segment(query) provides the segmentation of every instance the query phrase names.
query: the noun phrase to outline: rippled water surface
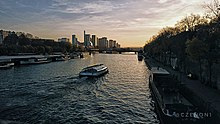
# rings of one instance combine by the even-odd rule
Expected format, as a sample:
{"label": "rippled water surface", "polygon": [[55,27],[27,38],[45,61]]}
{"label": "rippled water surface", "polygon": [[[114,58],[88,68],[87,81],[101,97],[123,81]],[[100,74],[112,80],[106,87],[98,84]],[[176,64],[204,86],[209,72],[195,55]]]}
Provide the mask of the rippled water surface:
{"label": "rippled water surface", "polygon": [[[150,91],[148,85],[148,71],[144,62],[139,62],[136,55],[102,54],[96,54],[84,59],[78,59],[62,62],[56,62],[45,64],[16,67],[8,70],[0,70],[0,120],[10,120],[25,123],[120,123],[159,123],[151,105]],[[82,68],[95,63],[104,63],[109,69],[109,73],[102,77],[98,78],[79,78],[78,74]]]}

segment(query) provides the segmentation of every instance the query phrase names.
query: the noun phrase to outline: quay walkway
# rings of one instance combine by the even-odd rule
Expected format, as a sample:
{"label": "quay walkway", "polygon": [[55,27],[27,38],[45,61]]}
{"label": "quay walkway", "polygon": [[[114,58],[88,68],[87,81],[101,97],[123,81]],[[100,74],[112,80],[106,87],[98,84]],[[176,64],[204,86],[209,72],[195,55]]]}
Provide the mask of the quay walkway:
{"label": "quay walkway", "polygon": [[46,58],[44,57],[50,58],[55,57],[59,57],[62,55],[23,55],[21,56],[0,56],[0,61],[5,61],[15,59],[23,59],[36,58]]}
{"label": "quay walkway", "polygon": [[[189,99],[192,103],[200,108],[204,113],[209,112],[211,112],[210,116],[211,120],[212,120],[216,121],[212,123],[219,123],[220,119],[220,91],[216,89],[211,88],[203,84],[198,80],[192,80],[188,78],[187,79],[187,75],[174,70],[169,66],[165,66],[161,63],[160,63],[149,57],[146,57],[145,61],[148,67],[150,68],[155,66],[157,67],[159,66],[165,69],[179,81],[181,86],[180,89],[180,90],[185,97]],[[211,123],[209,122],[207,121],[207,123]]]}
{"label": "quay walkway", "polygon": [[[26,61],[32,64],[35,64],[33,63],[37,64],[48,63],[53,61],[57,61],[59,58],[66,57],[63,55],[20,55],[22,56],[18,55],[20,56],[0,56],[0,63],[14,63],[14,65],[20,65],[21,63],[21,61]],[[45,62],[41,62],[39,63],[35,62],[39,59],[46,59]],[[35,60],[34,61],[34,62],[31,61]]]}

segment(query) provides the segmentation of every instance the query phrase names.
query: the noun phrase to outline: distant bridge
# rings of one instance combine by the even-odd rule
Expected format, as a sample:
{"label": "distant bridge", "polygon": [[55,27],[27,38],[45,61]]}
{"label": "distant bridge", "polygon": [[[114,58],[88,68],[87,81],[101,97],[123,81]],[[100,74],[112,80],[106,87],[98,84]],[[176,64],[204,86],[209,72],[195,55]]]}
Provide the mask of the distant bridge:
{"label": "distant bridge", "polygon": [[92,48],[87,50],[90,52],[96,51],[97,52],[105,52],[103,51],[108,52],[113,52],[113,51],[121,53],[124,52],[135,52],[135,53],[141,50],[142,50],[144,49],[140,47],[136,48],[138,47],[129,47],[125,48],[106,48],[94,49]]}

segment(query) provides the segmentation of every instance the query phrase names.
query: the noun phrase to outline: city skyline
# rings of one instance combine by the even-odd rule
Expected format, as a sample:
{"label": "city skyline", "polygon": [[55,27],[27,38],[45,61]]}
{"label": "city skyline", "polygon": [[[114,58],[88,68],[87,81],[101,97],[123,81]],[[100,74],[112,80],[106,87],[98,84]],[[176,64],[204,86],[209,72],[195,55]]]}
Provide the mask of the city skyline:
{"label": "city skyline", "polygon": [[61,37],[66,37],[70,38],[72,34],[77,34],[79,41],[83,41],[83,30],[90,32],[92,32],[98,36],[107,36],[116,39],[124,47],[142,47],[151,36],[157,34],[158,31],[164,27],[173,25],[182,18],[192,13],[197,14],[202,14],[206,11],[202,6],[205,2],[205,0],[192,0],[190,3],[185,0],[154,0],[156,1],[144,0],[135,1],[127,0],[116,1],[104,0],[97,0],[93,1],[85,0],[81,1],[77,0],[40,0],[36,1],[22,0],[13,1],[3,0],[0,3],[0,27],[4,30],[13,30],[17,31],[28,32],[36,36],[43,38],[48,38],[57,39]]}

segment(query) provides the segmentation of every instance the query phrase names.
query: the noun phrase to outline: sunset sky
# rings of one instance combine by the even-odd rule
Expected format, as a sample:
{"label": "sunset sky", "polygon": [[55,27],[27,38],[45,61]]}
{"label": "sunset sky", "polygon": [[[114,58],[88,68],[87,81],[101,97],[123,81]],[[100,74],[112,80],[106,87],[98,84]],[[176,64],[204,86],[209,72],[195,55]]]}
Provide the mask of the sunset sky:
{"label": "sunset sky", "polygon": [[192,13],[197,14],[203,14],[205,10],[201,5],[212,0],[0,0],[0,29],[6,30],[28,32],[36,36],[43,38],[51,38],[55,40],[61,37],[66,37],[71,39],[71,34],[76,34],[81,42],[83,39],[83,30],[91,34],[95,34],[99,37],[105,36],[111,39],[117,40],[121,45],[123,47],[136,47],[143,46],[148,39],[164,27],[168,26],[172,26],[180,19]]}

